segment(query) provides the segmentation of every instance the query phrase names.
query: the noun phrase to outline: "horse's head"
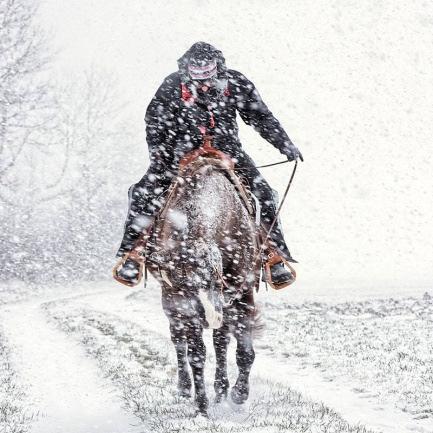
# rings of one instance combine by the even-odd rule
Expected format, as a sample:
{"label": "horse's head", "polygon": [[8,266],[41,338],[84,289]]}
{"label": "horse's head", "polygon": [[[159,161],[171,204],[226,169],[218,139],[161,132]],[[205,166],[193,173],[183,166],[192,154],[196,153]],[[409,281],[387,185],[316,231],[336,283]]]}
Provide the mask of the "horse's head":
{"label": "horse's head", "polygon": [[[222,315],[223,297],[218,276],[222,271],[222,257],[216,245],[207,244],[201,239],[194,239],[187,236],[176,236],[173,230],[173,236],[167,238],[163,248],[151,256],[152,260],[159,265],[161,281],[168,290],[180,294],[189,300],[188,307],[193,307],[189,313],[193,315],[197,314],[205,327],[218,328],[222,325]],[[176,226],[177,232],[181,232],[180,226]],[[177,222],[180,216],[176,214]]]}

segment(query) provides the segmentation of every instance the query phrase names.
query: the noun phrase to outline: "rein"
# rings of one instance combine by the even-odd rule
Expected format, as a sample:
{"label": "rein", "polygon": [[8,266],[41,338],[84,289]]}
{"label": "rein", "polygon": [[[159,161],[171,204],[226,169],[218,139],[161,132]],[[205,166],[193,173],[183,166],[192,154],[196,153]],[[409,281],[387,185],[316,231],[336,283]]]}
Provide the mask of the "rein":
{"label": "rein", "polygon": [[279,214],[281,210],[290,188],[297,168],[298,162],[296,159],[295,164],[292,173],[282,199],[280,203],[275,216],[266,235],[266,239],[268,239],[271,232],[275,224],[278,219]]}
{"label": "rein", "polygon": [[[246,284],[246,280],[245,279],[241,286],[238,287],[233,295],[230,297],[228,301],[224,301],[223,306],[226,307],[231,307],[235,301],[240,300],[242,297],[244,292],[244,288]],[[228,293],[231,289],[225,280],[223,275],[220,271],[217,266],[213,266],[213,269],[218,278],[221,285],[221,294],[224,300],[224,295],[223,288],[227,289]],[[255,267],[256,272],[260,270],[260,263],[256,258],[255,263],[256,269]]]}
{"label": "rein", "polygon": [[[264,250],[266,244],[266,240],[270,238],[270,234],[275,224],[278,220],[278,218],[287,195],[292,183],[294,176],[295,175],[298,163],[298,160],[295,160],[295,164],[287,186],[282,199],[280,203],[274,218],[270,226],[270,227],[266,233],[265,239],[262,242],[258,252],[255,260],[259,260],[258,259]],[[286,263],[292,271],[294,271],[293,269],[287,261]]]}
{"label": "rein", "polygon": [[[281,161],[273,163],[263,165],[255,166],[251,166],[247,167],[247,166],[242,167],[235,166],[234,170],[237,171],[250,170],[248,169],[254,168],[258,169],[259,168],[264,168],[287,163],[291,161],[287,160],[283,160],[285,161]],[[218,168],[221,170],[226,170],[226,168]]]}
{"label": "rein", "polygon": [[[254,168],[264,168],[273,166],[290,162],[289,160],[283,160],[285,161],[281,161],[273,163],[258,166],[254,166]],[[236,167],[236,170],[244,170],[249,169],[246,167],[239,167],[241,168]]]}
{"label": "rein", "polygon": [[[298,165],[298,161],[296,158],[294,167],[287,186],[282,199],[277,210],[275,217],[272,222],[270,227],[266,234],[265,240],[269,238],[273,228],[278,219],[281,210],[290,188]],[[258,166],[254,166],[254,168],[264,168],[273,166],[290,162],[292,162],[288,160],[283,160],[285,161],[281,161],[269,164],[262,165]],[[235,167],[235,171],[240,171],[250,169],[250,167]]]}

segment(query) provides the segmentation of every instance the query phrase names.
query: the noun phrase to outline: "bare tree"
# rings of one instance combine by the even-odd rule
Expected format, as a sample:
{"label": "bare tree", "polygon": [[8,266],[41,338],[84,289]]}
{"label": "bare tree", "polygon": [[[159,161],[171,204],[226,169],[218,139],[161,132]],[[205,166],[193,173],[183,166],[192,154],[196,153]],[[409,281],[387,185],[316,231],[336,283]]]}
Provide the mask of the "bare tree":
{"label": "bare tree", "polygon": [[[116,165],[121,166],[121,160],[128,158],[119,143],[130,142],[133,136],[125,118],[125,108],[126,104],[122,101],[116,80],[113,76],[97,71],[93,68],[80,77],[76,77],[71,84],[62,87],[58,93],[57,110],[58,119],[56,133],[60,141],[61,148],[65,150],[67,161],[63,168],[66,174],[63,184],[68,186],[70,197],[74,196],[86,213],[91,214],[94,209],[94,199],[102,189],[111,184],[112,175]],[[107,196],[110,191],[104,191]]]}
{"label": "bare tree", "polygon": [[0,226],[2,233],[0,240],[0,260],[3,264],[1,278],[38,279],[63,278],[89,268],[89,262],[100,265],[104,254],[112,254],[111,221],[120,219],[114,215],[120,211],[123,217],[125,191],[116,184],[115,174],[119,169],[128,170],[127,160],[130,156],[120,144],[125,142],[134,145],[134,139],[125,123],[125,110],[114,79],[93,70],[58,88],[48,83],[49,50],[43,31],[34,25],[37,8],[36,0],[0,0]]}
{"label": "bare tree", "polygon": [[62,84],[57,91],[56,127],[51,130],[50,142],[57,142],[57,146],[64,154],[63,164],[53,165],[58,174],[63,171],[63,178],[51,189],[55,195],[50,201],[40,200],[36,207],[39,215],[45,216],[35,225],[39,228],[39,237],[45,240],[37,259],[46,264],[55,262],[56,266],[44,266],[45,273],[57,268],[55,278],[71,275],[85,277],[98,277],[109,275],[106,268],[112,262],[106,259],[114,254],[113,245],[117,243],[119,235],[115,229],[120,228],[125,212],[126,187],[119,182],[119,178],[130,170],[132,160],[136,158],[136,154],[129,149],[143,149],[137,144],[138,139],[134,131],[142,132],[142,128],[132,127],[127,117],[128,112],[116,80],[112,75],[92,69],[84,74],[75,76],[68,84]]}
{"label": "bare tree", "polygon": [[7,202],[14,202],[13,197],[17,187],[17,177],[14,171],[18,160],[29,146],[38,146],[40,134],[50,118],[49,108],[51,104],[48,93],[48,87],[43,75],[49,60],[46,40],[43,31],[33,24],[38,5],[32,0],[0,0],[0,200]]}
{"label": "bare tree", "polygon": [[124,215],[126,188],[119,184],[116,172],[127,172],[133,155],[126,150],[134,146],[136,139],[132,128],[128,126],[127,113],[115,79],[109,75],[92,70],[58,87],[55,93],[56,117],[51,130],[43,135],[45,142],[54,144],[58,151],[45,155],[44,165],[34,172],[34,185],[29,185],[25,193],[27,206],[22,206],[19,213],[10,215],[3,220],[4,238],[0,242],[0,259],[3,251],[6,263],[5,278],[36,279],[68,279],[71,275],[85,277],[89,268],[93,277],[109,274],[104,264],[112,263],[105,258],[114,254],[113,245],[117,240],[112,225],[119,226]]}

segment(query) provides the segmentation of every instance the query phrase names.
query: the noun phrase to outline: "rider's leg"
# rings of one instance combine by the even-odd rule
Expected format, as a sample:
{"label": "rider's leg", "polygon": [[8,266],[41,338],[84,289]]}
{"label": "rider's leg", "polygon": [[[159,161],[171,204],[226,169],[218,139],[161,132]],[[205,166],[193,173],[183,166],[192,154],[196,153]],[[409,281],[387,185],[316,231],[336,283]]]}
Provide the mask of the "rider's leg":
{"label": "rider's leg", "polygon": [[[247,180],[251,190],[260,202],[261,210],[261,222],[267,232],[276,216],[276,201],[272,190],[269,185],[260,173],[255,167],[251,158],[243,152],[238,152],[235,157],[237,161],[236,166],[242,169],[238,172]],[[278,253],[290,262],[296,262],[292,257],[284,239],[283,233],[277,218],[269,235],[270,239],[269,244],[273,247],[277,249]]]}
{"label": "rider's leg", "polygon": [[117,256],[123,259],[114,267],[114,276],[118,281],[130,286],[139,283],[142,274],[143,258],[138,250],[144,246],[139,244],[143,241],[141,234],[146,233],[150,228],[153,223],[154,217],[161,208],[165,197],[165,193],[169,186],[173,177],[172,172],[166,171],[165,167],[159,164],[153,163],[140,181],[129,188],[129,208],[127,218],[125,224],[124,234]]}
{"label": "rider's leg", "polygon": [[164,165],[156,163],[152,163],[144,176],[138,183],[131,186],[128,193],[129,199],[129,209],[124,228],[124,235],[119,249],[116,255],[121,258],[126,253],[130,252],[134,246],[141,233],[145,232],[152,225],[154,216],[162,207],[165,195],[165,192],[168,188],[174,176],[172,172],[166,170]]}

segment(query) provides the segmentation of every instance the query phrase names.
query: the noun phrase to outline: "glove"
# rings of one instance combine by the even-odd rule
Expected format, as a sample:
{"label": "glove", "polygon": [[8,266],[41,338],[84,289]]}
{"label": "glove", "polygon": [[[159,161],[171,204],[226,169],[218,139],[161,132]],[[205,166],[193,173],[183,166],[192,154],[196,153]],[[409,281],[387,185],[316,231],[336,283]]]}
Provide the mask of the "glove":
{"label": "glove", "polygon": [[280,152],[287,156],[288,160],[291,161],[295,160],[298,158],[302,161],[304,161],[303,157],[301,153],[297,147],[292,143],[287,143],[286,141],[284,148]]}

